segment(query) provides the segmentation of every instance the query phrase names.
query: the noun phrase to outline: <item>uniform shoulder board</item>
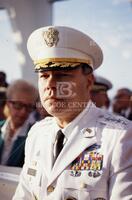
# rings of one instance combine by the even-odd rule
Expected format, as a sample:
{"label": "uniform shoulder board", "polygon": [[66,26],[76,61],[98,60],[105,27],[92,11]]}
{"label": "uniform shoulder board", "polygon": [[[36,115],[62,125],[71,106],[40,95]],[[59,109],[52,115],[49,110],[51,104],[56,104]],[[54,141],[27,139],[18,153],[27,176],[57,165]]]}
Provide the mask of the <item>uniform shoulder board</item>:
{"label": "uniform shoulder board", "polygon": [[123,128],[127,126],[129,124],[129,120],[128,120],[125,118],[121,116],[115,115],[111,113],[107,112],[103,112],[103,113],[99,115],[99,122],[107,124],[107,125],[111,125],[113,127]]}

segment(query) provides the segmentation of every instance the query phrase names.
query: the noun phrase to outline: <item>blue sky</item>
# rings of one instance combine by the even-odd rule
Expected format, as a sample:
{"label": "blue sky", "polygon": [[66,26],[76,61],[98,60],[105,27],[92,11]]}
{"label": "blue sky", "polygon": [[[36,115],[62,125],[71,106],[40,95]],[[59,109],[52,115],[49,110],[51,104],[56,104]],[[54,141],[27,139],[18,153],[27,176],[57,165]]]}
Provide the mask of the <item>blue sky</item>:
{"label": "blue sky", "polygon": [[[53,15],[53,25],[64,25],[79,29],[89,35],[102,47],[104,55],[104,60],[102,66],[96,70],[96,74],[103,76],[109,79],[113,84],[113,89],[108,93],[111,97],[115,94],[116,90],[121,87],[128,87],[132,90],[132,25],[132,0],[67,0],[55,2],[53,5],[54,10]],[[12,41],[13,41],[13,34],[11,34],[11,27],[9,23],[7,23],[8,19],[8,15],[6,15],[6,12],[1,10],[0,13],[0,53],[1,57],[0,62],[0,70],[3,70],[7,73],[9,82],[13,80],[21,77],[20,69],[18,64],[16,48]]]}
{"label": "blue sky", "polygon": [[96,42],[102,47],[104,55],[104,60],[102,66],[96,70],[96,74],[103,76],[107,78],[111,81],[113,85],[113,89],[109,93],[110,96],[113,96],[117,89],[121,87],[128,87],[132,90],[132,28],[132,0],[68,0],[54,3],[54,17],[53,19],[54,25],[61,25],[70,26],[81,30],[95,39]]}

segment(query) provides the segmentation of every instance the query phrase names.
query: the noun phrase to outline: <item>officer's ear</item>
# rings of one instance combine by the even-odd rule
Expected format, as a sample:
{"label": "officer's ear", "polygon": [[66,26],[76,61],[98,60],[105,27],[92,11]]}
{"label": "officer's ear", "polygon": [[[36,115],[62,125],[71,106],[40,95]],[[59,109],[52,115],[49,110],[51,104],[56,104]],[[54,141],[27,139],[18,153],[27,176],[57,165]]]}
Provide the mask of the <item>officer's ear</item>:
{"label": "officer's ear", "polygon": [[94,82],[94,77],[93,73],[91,73],[87,75],[87,88],[90,92],[92,88],[93,88]]}

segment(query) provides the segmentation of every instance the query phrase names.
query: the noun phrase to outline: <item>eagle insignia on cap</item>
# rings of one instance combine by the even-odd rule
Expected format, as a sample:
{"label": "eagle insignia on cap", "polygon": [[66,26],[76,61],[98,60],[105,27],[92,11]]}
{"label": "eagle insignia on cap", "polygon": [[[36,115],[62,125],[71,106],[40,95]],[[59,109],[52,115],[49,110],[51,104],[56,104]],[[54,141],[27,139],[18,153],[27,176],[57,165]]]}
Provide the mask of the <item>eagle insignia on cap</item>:
{"label": "eagle insignia on cap", "polygon": [[58,30],[57,30],[53,28],[48,28],[48,30],[44,31],[43,34],[44,39],[47,46],[50,47],[56,46],[59,40],[59,36],[58,38],[59,33]]}

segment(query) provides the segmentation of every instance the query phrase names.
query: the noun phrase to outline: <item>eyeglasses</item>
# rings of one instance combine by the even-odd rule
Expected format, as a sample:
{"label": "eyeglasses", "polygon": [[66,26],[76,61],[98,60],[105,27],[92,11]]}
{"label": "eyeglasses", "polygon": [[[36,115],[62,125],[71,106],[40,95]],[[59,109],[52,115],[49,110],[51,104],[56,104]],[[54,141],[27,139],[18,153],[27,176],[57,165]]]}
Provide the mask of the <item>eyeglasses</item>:
{"label": "eyeglasses", "polygon": [[11,101],[7,101],[12,104],[13,108],[17,110],[20,110],[24,108],[28,111],[31,112],[32,111],[36,108],[35,105],[31,104],[26,104],[19,101],[15,101],[9,100]]}

